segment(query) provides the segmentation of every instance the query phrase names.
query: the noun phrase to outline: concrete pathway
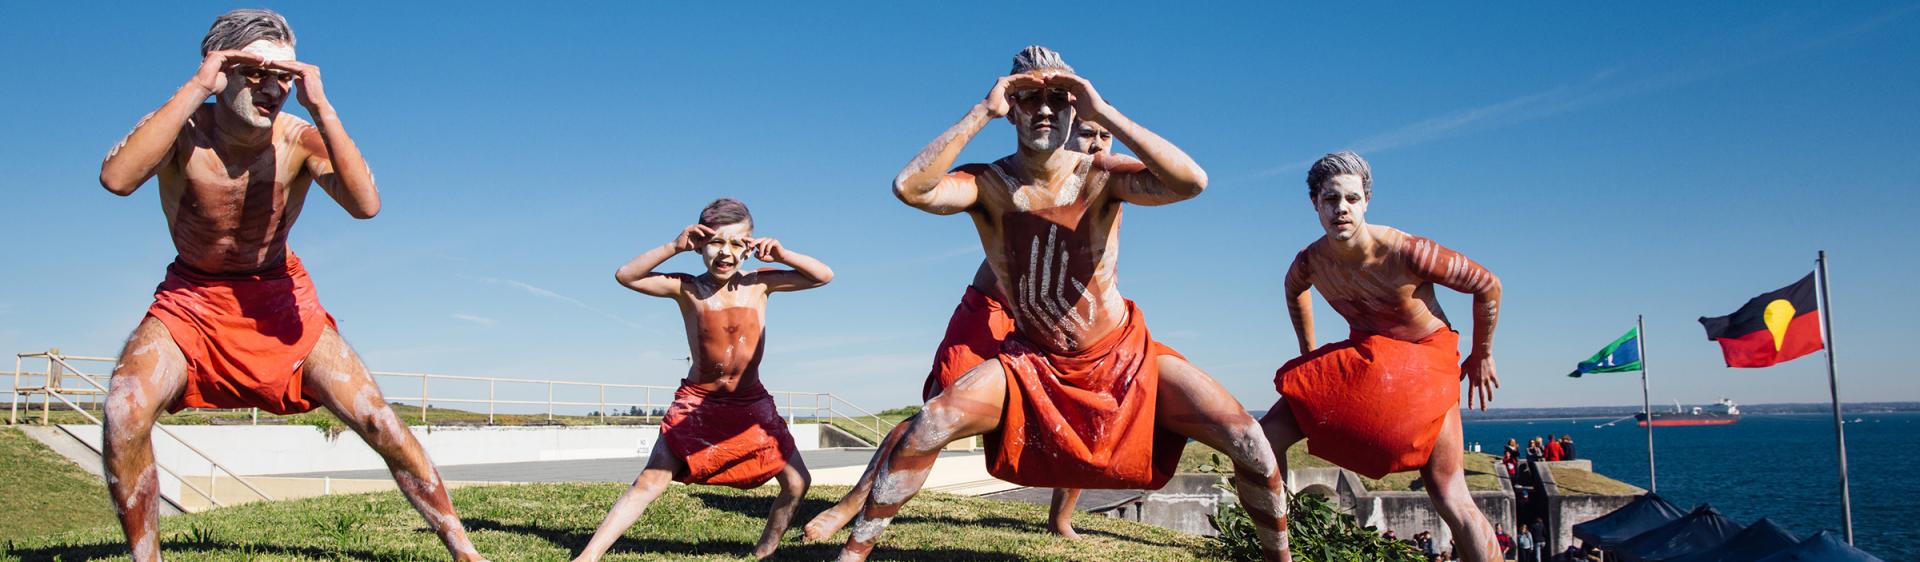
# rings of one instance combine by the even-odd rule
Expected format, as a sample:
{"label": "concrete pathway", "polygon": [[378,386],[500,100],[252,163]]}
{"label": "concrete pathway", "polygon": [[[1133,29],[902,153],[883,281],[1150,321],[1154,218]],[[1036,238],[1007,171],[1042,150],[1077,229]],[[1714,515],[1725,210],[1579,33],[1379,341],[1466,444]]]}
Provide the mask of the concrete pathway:
{"label": "concrete pathway", "polygon": [[[449,481],[506,483],[563,482],[631,482],[646,465],[647,457],[455,465],[438,466],[443,479]],[[983,453],[975,451],[948,451],[943,453],[923,489],[965,495],[980,495],[1011,490],[1019,487],[999,480],[987,474]],[[874,450],[870,448],[803,450],[801,454],[811,473],[815,484],[853,485],[871,460]],[[388,480],[392,476],[384,469],[277,474],[270,476],[290,478],[326,478],[340,480]]]}

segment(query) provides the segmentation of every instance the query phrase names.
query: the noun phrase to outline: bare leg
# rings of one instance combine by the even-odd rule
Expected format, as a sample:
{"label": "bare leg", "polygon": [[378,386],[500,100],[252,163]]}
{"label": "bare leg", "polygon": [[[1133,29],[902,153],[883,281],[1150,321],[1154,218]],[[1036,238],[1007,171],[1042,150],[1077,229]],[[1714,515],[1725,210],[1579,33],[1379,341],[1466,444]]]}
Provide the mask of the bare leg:
{"label": "bare leg", "polygon": [[1484,515],[1473,502],[1463,471],[1463,438],[1459,411],[1455,409],[1448,414],[1435,445],[1433,452],[1422,472],[1428,494],[1439,514],[1451,530],[1460,560],[1475,562],[1498,562],[1502,557],[1493,529]]}
{"label": "bare leg", "polygon": [[1081,489],[1057,488],[1053,492],[1050,506],[1048,527],[1050,531],[1068,539],[1079,539],[1078,535],[1071,526],[1071,520]]}
{"label": "bare leg", "polygon": [[423,448],[408,428],[390,408],[362,362],[336,331],[329,327],[325,329],[306,361],[305,394],[328,409],[361,437],[386,463],[401,491],[437,535],[455,559],[463,562],[482,559],[470,542],[437,472]]}
{"label": "bare leg", "polygon": [[841,562],[857,562],[865,560],[893,517],[923,486],[940,451],[950,442],[990,431],[998,426],[1006,398],[1006,375],[997,360],[989,360],[974,368],[907,422],[908,429],[874,481],[869,500],[839,557]]}
{"label": "bare leg", "polygon": [[158,562],[161,558],[157,533],[160,521],[158,513],[159,485],[150,436],[154,424],[163,409],[179,396],[186,382],[186,359],[162,323],[149,317],[138,326],[127,341],[111,377],[103,427],[103,467],[108,489],[135,562]]}
{"label": "bare leg", "polygon": [[[1263,432],[1267,439],[1274,455],[1278,471],[1284,479],[1290,474],[1288,454],[1288,450],[1306,436],[1298,428],[1284,397],[1275,402],[1260,421]],[[1286,544],[1288,529],[1283,520],[1279,530],[1282,544]],[[1286,503],[1280,502],[1281,515],[1285,515]]]}
{"label": "bare leg", "polygon": [[637,520],[651,503],[664,492],[673,479],[673,475],[685,469],[685,461],[673,455],[663,439],[658,439],[649,455],[648,464],[629,489],[617,500],[596,530],[589,543],[574,560],[578,562],[596,562]]}
{"label": "bare leg", "polygon": [[1194,439],[1226,454],[1235,464],[1235,475],[1232,480],[1241,504],[1254,523],[1265,560],[1291,561],[1286,532],[1287,507],[1284,478],[1261,425],[1246,412],[1245,408],[1211,377],[1186,361],[1175,356],[1161,356],[1159,360],[1160,374],[1156,424]]}
{"label": "bare leg", "polygon": [[811,477],[801,457],[797,454],[790,458],[788,465],[775,477],[781,489],[773,504],[762,536],[756,546],[754,553],[755,559],[763,559],[773,554],[787,529],[795,512],[811,484]]}
{"label": "bare leg", "polygon": [[877,447],[873,458],[855,486],[835,505],[817,515],[804,528],[804,541],[824,541],[843,527],[864,508],[869,497],[874,479],[911,424],[903,422],[895,426]]}

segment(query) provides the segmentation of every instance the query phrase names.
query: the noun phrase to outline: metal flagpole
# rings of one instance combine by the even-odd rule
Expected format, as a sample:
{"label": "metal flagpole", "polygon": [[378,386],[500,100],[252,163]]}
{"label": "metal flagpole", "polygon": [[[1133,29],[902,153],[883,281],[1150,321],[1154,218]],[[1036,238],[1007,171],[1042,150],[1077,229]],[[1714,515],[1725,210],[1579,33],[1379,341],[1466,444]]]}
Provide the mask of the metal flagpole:
{"label": "metal flagpole", "polygon": [[1650,405],[1650,396],[1648,388],[1647,361],[1644,351],[1645,334],[1644,329],[1644,315],[1638,315],[1636,321],[1637,325],[1635,342],[1641,366],[1641,373],[1643,392],[1643,413],[1647,434],[1647,450],[1649,466],[1649,492],[1657,492],[1657,479],[1655,465],[1653,430],[1654,425]]}
{"label": "metal flagpole", "polygon": [[1846,449],[1840,401],[1837,388],[1837,370],[1834,357],[1827,264],[1824,250],[1820,250],[1817,257],[1818,271],[1818,284],[1820,288],[1820,309],[1827,362],[1838,458],[1844,535],[1849,544],[1853,544],[1853,527],[1852,523]]}

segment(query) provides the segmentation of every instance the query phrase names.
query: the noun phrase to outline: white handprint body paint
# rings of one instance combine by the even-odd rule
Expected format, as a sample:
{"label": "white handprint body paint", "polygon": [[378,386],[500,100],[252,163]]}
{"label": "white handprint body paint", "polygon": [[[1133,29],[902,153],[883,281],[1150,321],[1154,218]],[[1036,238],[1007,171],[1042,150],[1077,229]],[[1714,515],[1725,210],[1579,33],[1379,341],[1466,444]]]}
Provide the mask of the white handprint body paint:
{"label": "white handprint body paint", "polygon": [[1073,350],[1088,344],[1125,320],[1125,301],[1119,295],[1113,269],[1116,255],[1112,233],[1119,219],[1117,207],[1112,218],[1104,222],[1094,204],[1107,174],[1092,172],[1093,157],[1081,155],[1072,174],[1054,186],[1028,184],[1016,178],[1012,161],[1006,158],[989,166],[1009,207],[1001,218],[1002,259],[996,264],[1003,291],[1024,335],[1052,349]]}

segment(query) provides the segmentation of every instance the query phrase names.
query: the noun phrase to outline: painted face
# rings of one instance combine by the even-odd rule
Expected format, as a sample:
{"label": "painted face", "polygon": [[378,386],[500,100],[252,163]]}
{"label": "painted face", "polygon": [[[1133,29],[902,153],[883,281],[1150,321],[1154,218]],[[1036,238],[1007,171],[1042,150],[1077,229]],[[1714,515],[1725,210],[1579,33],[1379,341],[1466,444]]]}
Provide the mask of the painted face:
{"label": "painted face", "polygon": [[1067,145],[1068,150],[1090,154],[1110,153],[1114,138],[1112,134],[1099,124],[1086,121],[1077,121],[1072,131],[1072,136]]}
{"label": "painted face", "polygon": [[[293,75],[285,71],[245,64],[229,69],[225,89],[218,97],[219,104],[243,122],[258,128],[270,127],[285,101],[293,80]],[[257,40],[241,50],[257,55],[268,61],[295,60],[295,52],[291,46],[284,43],[267,40]]]}
{"label": "painted face", "polygon": [[1070,96],[1065,90],[1057,88],[1021,90],[1013,94],[1014,102],[1010,116],[1022,145],[1036,151],[1049,152],[1063,147],[1069,138],[1070,128],[1068,124],[1073,123],[1075,114]]}
{"label": "painted face", "polygon": [[1366,193],[1361,178],[1352,174],[1341,174],[1324,181],[1317,197],[1313,202],[1320,222],[1329,239],[1340,241],[1350,240],[1366,226],[1365,215],[1370,198]]}
{"label": "painted face", "polygon": [[715,235],[705,241],[699,250],[710,275],[715,279],[722,280],[728,279],[737,274],[747,257],[752,232],[750,223],[742,222],[717,227]]}

